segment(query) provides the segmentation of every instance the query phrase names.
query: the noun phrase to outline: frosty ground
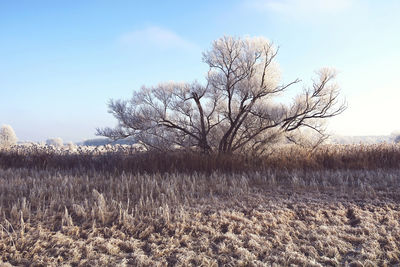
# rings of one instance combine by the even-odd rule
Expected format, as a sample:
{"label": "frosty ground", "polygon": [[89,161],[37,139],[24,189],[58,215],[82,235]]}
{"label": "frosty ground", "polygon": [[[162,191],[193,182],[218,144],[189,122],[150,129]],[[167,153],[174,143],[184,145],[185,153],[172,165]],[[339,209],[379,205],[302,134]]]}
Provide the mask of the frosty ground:
{"label": "frosty ground", "polygon": [[114,174],[92,170],[82,174],[73,171],[53,170],[37,170],[20,168],[0,170],[1,213],[0,248],[3,265],[66,266],[244,266],[288,266],[292,264],[300,266],[397,266],[400,262],[400,170],[276,170],[230,174],[215,172],[208,174],[196,173]]}

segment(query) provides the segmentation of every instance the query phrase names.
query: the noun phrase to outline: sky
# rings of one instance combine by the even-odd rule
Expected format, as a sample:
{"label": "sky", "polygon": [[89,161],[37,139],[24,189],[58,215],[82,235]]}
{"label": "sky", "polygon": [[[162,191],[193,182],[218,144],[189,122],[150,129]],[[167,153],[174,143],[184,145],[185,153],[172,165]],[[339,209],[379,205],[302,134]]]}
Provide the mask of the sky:
{"label": "sky", "polygon": [[43,141],[49,138],[60,137],[65,141],[75,142],[95,137],[95,127],[115,126],[117,122],[107,111],[107,102],[111,99],[127,99],[143,85],[152,86],[164,81],[203,81],[208,67],[202,61],[202,52],[210,49],[212,41],[227,34],[238,37],[251,36],[264,36],[280,47],[277,58],[282,74],[282,83],[300,78],[303,82],[288,92],[288,99],[305,86],[310,85],[316,71],[323,67],[334,67],[339,72],[338,81],[343,99],[347,102],[348,108],[344,113],[328,122],[328,131],[333,134],[344,135],[386,135],[400,129],[400,88],[398,80],[400,76],[400,0],[289,0],[151,1],[62,0],[56,1],[0,0],[0,125],[7,124],[12,126],[20,140]]}

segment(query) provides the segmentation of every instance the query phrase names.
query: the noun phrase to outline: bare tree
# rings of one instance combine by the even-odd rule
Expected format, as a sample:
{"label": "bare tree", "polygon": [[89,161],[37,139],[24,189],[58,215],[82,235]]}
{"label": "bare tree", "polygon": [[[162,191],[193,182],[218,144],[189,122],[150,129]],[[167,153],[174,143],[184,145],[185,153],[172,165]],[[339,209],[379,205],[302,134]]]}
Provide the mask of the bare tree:
{"label": "bare tree", "polygon": [[3,125],[0,129],[0,149],[7,149],[16,144],[18,139],[17,138],[15,133],[13,129],[10,125]]}
{"label": "bare tree", "polygon": [[135,92],[130,100],[110,100],[109,111],[118,119],[118,126],[114,128],[97,129],[97,134],[114,139],[118,139],[131,136],[140,141],[149,148],[164,150],[172,149],[177,147],[190,148],[196,147],[204,152],[216,151],[220,153],[245,152],[263,153],[265,147],[282,135],[295,142],[294,133],[302,128],[308,128],[324,136],[323,119],[335,116],[343,112],[346,107],[344,103],[338,103],[339,87],[334,81],[336,74],[333,70],[326,68],[317,72],[317,77],[309,88],[303,90],[290,105],[278,104],[273,101],[273,97],[283,92],[289,87],[300,82],[299,78],[287,84],[279,84],[280,74],[275,60],[278,50],[265,38],[237,38],[226,36],[213,42],[211,49],[203,54],[203,60],[209,67],[205,86],[197,82],[189,83],[166,83],[153,87],[142,87],[139,91]]}

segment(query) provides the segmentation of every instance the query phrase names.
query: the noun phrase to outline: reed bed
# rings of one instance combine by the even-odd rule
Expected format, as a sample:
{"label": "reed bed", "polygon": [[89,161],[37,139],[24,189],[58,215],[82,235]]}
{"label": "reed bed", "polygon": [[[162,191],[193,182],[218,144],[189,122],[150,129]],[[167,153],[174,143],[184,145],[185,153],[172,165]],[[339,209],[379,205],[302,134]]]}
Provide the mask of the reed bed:
{"label": "reed bed", "polygon": [[32,168],[42,170],[56,169],[61,170],[95,170],[119,173],[123,172],[140,173],[191,173],[195,172],[210,173],[217,171],[228,173],[233,173],[253,171],[263,171],[273,169],[302,170],[319,170],[362,169],[366,170],[383,169],[400,169],[400,145],[386,144],[378,144],[376,145],[327,145],[321,146],[314,150],[305,149],[294,145],[284,145],[273,147],[268,155],[260,156],[253,156],[236,154],[232,155],[204,154],[179,151],[166,153],[162,152],[138,152],[133,146],[112,146],[91,148],[81,147],[72,150],[55,148],[50,146],[17,146],[7,151],[0,151],[0,168]]}

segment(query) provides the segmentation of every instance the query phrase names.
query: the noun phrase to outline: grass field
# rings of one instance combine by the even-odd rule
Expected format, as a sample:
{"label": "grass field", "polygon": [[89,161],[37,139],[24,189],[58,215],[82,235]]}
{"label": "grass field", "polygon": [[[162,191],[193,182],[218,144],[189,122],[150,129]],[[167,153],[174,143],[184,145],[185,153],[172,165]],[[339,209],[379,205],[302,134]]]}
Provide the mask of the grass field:
{"label": "grass field", "polygon": [[182,152],[172,154],[134,153],[122,148],[106,152],[58,151],[47,148],[21,148],[0,152],[0,236],[1,266],[192,266],[400,266],[400,147],[393,145],[373,145],[369,146],[324,146],[311,153],[303,149],[291,147],[283,148],[267,157],[260,158],[186,154]]}

